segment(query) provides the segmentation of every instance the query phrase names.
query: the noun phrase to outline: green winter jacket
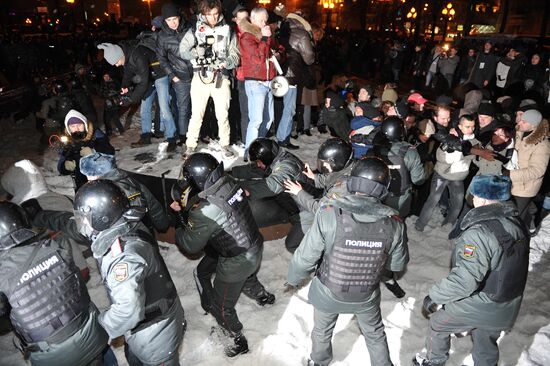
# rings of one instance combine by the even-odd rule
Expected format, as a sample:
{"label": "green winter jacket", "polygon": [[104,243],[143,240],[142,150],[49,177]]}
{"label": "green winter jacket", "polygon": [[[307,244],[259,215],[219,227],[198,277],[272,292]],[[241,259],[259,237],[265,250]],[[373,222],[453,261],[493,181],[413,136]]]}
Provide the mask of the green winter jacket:
{"label": "green winter jacket", "polygon": [[[99,322],[112,339],[123,335],[132,352],[142,361],[153,364],[160,364],[170,358],[180,345],[184,331],[184,312],[177,294],[174,302],[163,301],[169,308],[161,314],[155,316],[155,321],[144,327],[138,326],[145,320],[145,315],[147,296],[151,296],[153,292],[150,288],[146,291],[145,279],[160,271],[164,264],[158,250],[153,243],[153,238],[144,224],[140,222],[121,222],[100,233],[91,245],[93,254],[100,264],[100,271],[112,305],[99,315]],[[48,211],[43,211],[38,213],[33,223],[76,236],[80,235],[76,227],[76,223],[71,214]],[[167,289],[175,287],[171,279],[166,277],[165,282]],[[145,233],[144,238],[137,234],[138,230]]]}
{"label": "green winter jacket", "polygon": [[[287,275],[287,282],[292,285],[297,285],[315,271],[325,251],[329,253],[334,243],[337,226],[337,215],[336,210],[340,209],[352,213],[353,219],[360,222],[369,223],[375,222],[387,217],[398,215],[396,211],[382,204],[375,198],[355,194],[331,200],[321,206],[315,217],[314,224],[306,234],[292,258]],[[374,291],[369,299],[364,302],[344,302],[337,300],[328,288],[316,277],[312,281],[309,291],[309,300],[315,308],[328,313],[355,313],[360,312],[365,308],[369,308],[372,303],[379,300],[380,292],[378,288]],[[395,217],[392,221],[394,233],[394,238],[388,251],[388,257],[385,265],[386,269],[396,272],[403,271],[409,259],[405,224]]]}
{"label": "green winter jacket", "polygon": [[269,175],[263,179],[250,180],[243,183],[243,187],[250,193],[250,198],[256,200],[269,197],[273,197],[285,191],[284,184],[283,184],[285,180],[291,180],[303,183],[307,182],[307,177],[304,176],[303,172],[304,164],[295,156],[282,148],[280,148],[278,153],[273,162],[269,167],[270,171]]}
{"label": "green winter jacket", "polygon": [[[224,184],[236,184],[234,178],[226,175],[220,179],[210,187],[199,194],[200,201],[195,204],[189,213],[188,226],[184,228],[180,227],[176,229],[176,243],[179,248],[185,252],[190,253],[197,253],[203,250],[206,246],[211,237],[215,236],[226,228],[229,223],[228,214],[224,212],[221,208],[207,201],[206,197],[215,193]],[[225,257],[219,256],[217,265],[216,276],[224,282],[230,283],[239,282],[244,280],[257,271],[260,265],[262,256],[263,244],[259,247],[254,247],[243,253],[233,257]]]}
{"label": "green winter jacket", "polygon": [[354,164],[350,161],[343,169],[337,172],[325,174],[315,174],[315,187],[323,189],[323,195],[319,200],[303,189],[296,195],[296,201],[303,209],[313,214],[317,211],[322,203],[327,201],[330,199],[335,199],[349,194],[346,184],[348,176],[353,168]]}
{"label": "green winter jacket", "polygon": [[461,234],[453,242],[454,247],[452,261],[453,265],[449,275],[431,288],[429,295],[434,302],[445,306],[445,311],[458,318],[462,318],[469,324],[475,324],[482,329],[506,330],[512,327],[518,314],[523,296],[519,296],[511,301],[499,303],[492,301],[487,294],[478,291],[480,285],[489,272],[496,269],[500,262],[503,252],[495,235],[482,225],[481,221],[492,219],[499,220],[507,232],[516,240],[523,238],[524,234],[519,226],[514,220],[518,214],[515,205],[511,202],[501,202],[475,208],[468,212],[460,224]]}

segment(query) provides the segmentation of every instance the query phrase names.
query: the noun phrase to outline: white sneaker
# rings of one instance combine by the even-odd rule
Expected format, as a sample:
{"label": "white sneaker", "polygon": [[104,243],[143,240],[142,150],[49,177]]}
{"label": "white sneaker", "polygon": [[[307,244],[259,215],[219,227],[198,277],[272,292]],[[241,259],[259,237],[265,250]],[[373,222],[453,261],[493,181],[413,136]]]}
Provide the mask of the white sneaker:
{"label": "white sneaker", "polygon": [[233,152],[229,146],[222,146],[221,149],[223,157],[228,158],[233,158],[235,157],[235,153]]}

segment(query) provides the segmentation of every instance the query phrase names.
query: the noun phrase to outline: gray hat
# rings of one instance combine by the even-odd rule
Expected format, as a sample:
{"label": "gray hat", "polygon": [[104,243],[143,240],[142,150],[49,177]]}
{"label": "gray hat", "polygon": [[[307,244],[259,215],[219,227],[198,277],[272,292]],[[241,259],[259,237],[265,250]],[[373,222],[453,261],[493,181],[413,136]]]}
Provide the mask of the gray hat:
{"label": "gray hat", "polygon": [[536,127],[537,126],[541,123],[542,119],[542,115],[538,110],[532,109],[528,109],[530,110],[525,111],[522,116],[521,119],[526,122]]}
{"label": "gray hat", "polygon": [[80,172],[85,175],[88,176],[100,177],[106,174],[112,170],[116,168],[116,161],[114,156],[97,152],[81,158],[79,164]]}
{"label": "gray hat", "polygon": [[525,99],[521,101],[518,107],[519,112],[520,111],[524,111],[524,112],[531,109],[536,109],[538,106],[537,102],[532,99]]}
{"label": "gray hat", "polygon": [[112,65],[114,65],[125,56],[121,47],[115,44],[109,43],[102,43],[97,46],[98,49],[103,49],[104,51],[104,57],[107,62]]}

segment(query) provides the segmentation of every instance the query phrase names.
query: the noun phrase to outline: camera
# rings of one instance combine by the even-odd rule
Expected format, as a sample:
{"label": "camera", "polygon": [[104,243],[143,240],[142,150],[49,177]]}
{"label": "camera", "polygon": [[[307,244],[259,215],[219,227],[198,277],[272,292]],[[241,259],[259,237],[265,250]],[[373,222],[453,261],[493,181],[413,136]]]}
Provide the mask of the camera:
{"label": "camera", "polygon": [[203,66],[213,64],[217,58],[216,54],[213,49],[213,46],[215,42],[215,37],[212,35],[207,35],[205,38],[205,42],[201,44],[196,47],[197,55],[196,61],[198,65],[202,65]]}

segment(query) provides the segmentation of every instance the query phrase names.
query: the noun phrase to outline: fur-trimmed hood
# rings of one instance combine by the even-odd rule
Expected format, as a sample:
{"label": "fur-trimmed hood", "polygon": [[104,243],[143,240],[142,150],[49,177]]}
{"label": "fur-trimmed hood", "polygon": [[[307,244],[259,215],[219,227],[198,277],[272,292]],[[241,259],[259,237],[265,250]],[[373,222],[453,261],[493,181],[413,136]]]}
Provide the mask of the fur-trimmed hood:
{"label": "fur-trimmed hood", "polygon": [[94,134],[94,128],[92,122],[87,120],[87,118],[81,113],[75,110],[70,110],[65,117],[64,123],[66,132],[70,137],[71,134],[68,128],[68,122],[70,118],[75,117],[83,121],[85,127],[86,132],[86,136],[83,141],[87,141],[91,140]]}
{"label": "fur-trimmed hood", "polygon": [[535,145],[541,142],[549,136],[549,123],[547,119],[543,119],[536,129],[531,132],[525,139],[522,139],[524,132],[518,132],[519,140],[524,140],[526,144],[531,145]]}
{"label": "fur-trimmed hood", "polygon": [[238,28],[241,34],[248,33],[249,33],[253,35],[259,40],[262,38],[261,29],[257,26],[253,24],[249,21],[247,19],[243,19],[239,24]]}

